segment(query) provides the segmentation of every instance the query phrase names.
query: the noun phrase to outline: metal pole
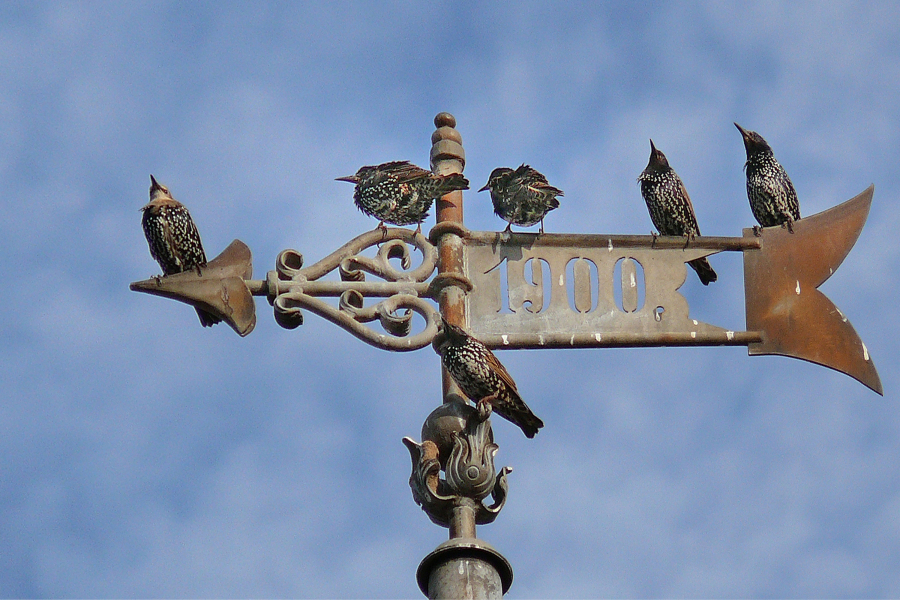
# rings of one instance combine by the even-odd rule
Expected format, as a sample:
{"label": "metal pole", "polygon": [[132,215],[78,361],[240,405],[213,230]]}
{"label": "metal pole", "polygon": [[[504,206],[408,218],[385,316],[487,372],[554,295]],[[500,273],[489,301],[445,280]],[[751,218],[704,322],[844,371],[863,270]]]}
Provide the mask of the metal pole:
{"label": "metal pole", "polygon": [[[513,575],[509,562],[493,547],[476,537],[476,500],[460,497],[451,512],[449,520],[449,540],[441,544],[423,559],[417,570],[417,581],[421,590],[430,599],[500,599],[511,586]],[[437,218],[438,230],[442,232],[438,246],[438,269],[440,275],[463,276],[463,239],[452,231],[454,225],[463,226],[463,193],[459,191],[447,195],[438,201]],[[454,117],[446,112],[436,115],[434,122],[437,129],[432,136],[431,165],[436,174],[462,173],[465,165],[465,155]],[[449,323],[466,326],[464,293],[459,287],[451,285],[444,288],[439,298],[441,313]],[[453,417],[458,411],[460,400],[456,387],[446,371],[442,368],[442,386],[444,405],[436,410],[426,423],[426,428],[446,417]]]}
{"label": "metal pole", "polygon": [[[437,174],[463,173],[465,165],[465,154],[460,133],[455,129],[456,119],[450,113],[442,112],[435,117],[434,122],[436,129],[432,136],[432,147],[430,155],[432,170]],[[441,236],[438,246],[438,274],[446,274],[463,275],[463,241],[459,236],[451,234]],[[461,290],[454,286],[447,286],[439,298],[440,312],[447,321],[455,325],[465,326],[465,303]],[[463,225],[463,195],[461,191],[453,191],[437,201],[437,224],[443,223]],[[442,367],[442,391],[444,402],[449,401],[449,395],[456,388],[448,374]]]}

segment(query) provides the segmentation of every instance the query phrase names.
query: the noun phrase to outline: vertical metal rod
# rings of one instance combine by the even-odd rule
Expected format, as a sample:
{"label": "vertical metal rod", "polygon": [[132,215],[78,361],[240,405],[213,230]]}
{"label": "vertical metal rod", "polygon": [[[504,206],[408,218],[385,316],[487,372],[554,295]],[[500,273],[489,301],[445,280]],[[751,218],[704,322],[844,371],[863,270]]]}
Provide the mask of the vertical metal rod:
{"label": "vertical metal rod", "polygon": [[[432,136],[432,146],[430,158],[432,169],[436,174],[462,173],[465,165],[465,154],[463,149],[461,136],[455,128],[456,120],[450,113],[442,112],[435,117],[434,122],[436,129]],[[438,273],[463,274],[463,244],[461,239],[454,235],[443,235],[438,248]],[[457,287],[447,286],[439,298],[440,312],[450,323],[465,327],[465,303],[461,292]],[[437,201],[437,223],[454,222],[463,225],[463,195],[461,191],[453,191]],[[446,370],[442,369],[442,398],[448,402],[448,395],[455,389],[453,383]]]}
{"label": "vertical metal rod", "polygon": [[[449,540],[440,545],[421,562],[417,572],[417,579],[421,590],[430,598],[500,599],[512,583],[512,570],[505,558],[488,544],[476,538],[475,509],[462,501],[453,510],[449,525]],[[462,173],[465,165],[465,155],[460,134],[455,130],[456,120],[450,113],[442,112],[435,117],[436,130],[432,136],[431,167],[436,174]],[[438,273],[463,275],[463,240],[455,234],[445,234],[441,238],[438,248]],[[446,286],[439,297],[440,313],[452,324],[466,327],[465,300],[462,290],[454,286]],[[437,223],[452,222],[463,225],[463,196],[461,191],[454,191],[437,201]],[[442,368],[442,398],[445,403],[451,401],[451,396],[459,393],[446,370]]]}
{"label": "vertical metal rod", "polygon": [[472,506],[461,505],[454,507],[451,518],[449,535],[450,539],[459,538],[476,538],[476,529],[475,512]]}

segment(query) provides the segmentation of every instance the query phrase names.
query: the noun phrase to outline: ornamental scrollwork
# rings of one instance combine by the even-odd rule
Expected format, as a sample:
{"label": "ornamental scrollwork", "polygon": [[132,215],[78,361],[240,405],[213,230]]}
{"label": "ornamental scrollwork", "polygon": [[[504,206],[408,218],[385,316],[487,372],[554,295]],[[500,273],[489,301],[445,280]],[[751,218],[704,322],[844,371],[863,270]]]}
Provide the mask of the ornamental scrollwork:
{"label": "ornamental scrollwork", "polygon": [[[303,310],[308,310],[345,329],[358,338],[372,345],[386,350],[403,351],[417,350],[429,344],[437,333],[440,316],[435,307],[426,298],[434,299],[436,292],[434,282],[427,283],[437,266],[437,250],[422,233],[402,228],[378,228],[355,238],[328,256],[308,267],[303,266],[303,256],[295,250],[286,250],[280,253],[276,261],[276,270],[268,273],[267,286],[269,299],[274,308],[276,321],[285,328],[295,328],[303,323]],[[425,328],[412,336],[414,312],[425,320]],[[336,269],[341,281],[322,279]],[[362,255],[364,251],[377,245],[378,249],[374,257]],[[365,325],[377,320],[386,333]],[[422,256],[421,262],[413,267],[416,252]],[[338,298],[337,307],[322,298]],[[383,298],[373,304],[366,305],[367,298]],[[367,274],[383,281],[368,281]]]}

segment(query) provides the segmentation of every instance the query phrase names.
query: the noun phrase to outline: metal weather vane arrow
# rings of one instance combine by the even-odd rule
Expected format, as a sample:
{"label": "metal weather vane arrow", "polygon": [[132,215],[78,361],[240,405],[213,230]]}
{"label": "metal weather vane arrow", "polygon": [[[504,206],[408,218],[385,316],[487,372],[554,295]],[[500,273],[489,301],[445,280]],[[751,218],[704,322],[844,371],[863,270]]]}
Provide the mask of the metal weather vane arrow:
{"label": "metal weather vane arrow", "polygon": [[[747,327],[763,332],[762,340],[749,344],[749,355],[777,354],[802,359],[832,368],[853,377],[877,393],[883,395],[882,384],[866,347],[846,317],[818,288],[834,273],[855,244],[867,219],[875,187],[871,186],[857,196],[835,207],[793,223],[794,234],[781,227],[763,229],[761,233],[762,245],[757,252],[744,252],[745,294]],[[746,237],[752,230],[743,230]]]}
{"label": "metal weather vane arrow", "polygon": [[252,276],[252,262],[250,248],[239,240],[234,240],[223,252],[198,271],[194,269],[168,276],[159,276],[130,284],[131,290],[165,297],[183,302],[212,313],[228,324],[242,337],[247,335],[254,329],[256,322],[255,305],[247,282]]}
{"label": "metal weather vane arrow", "polygon": [[[463,294],[470,333],[494,349],[731,345],[748,345],[750,355],[776,354],[809,360],[849,375],[881,395],[884,391],[868,350],[842,312],[816,288],[833,274],[859,237],[871,206],[873,186],[845,203],[793,223],[793,233],[782,227],[744,229],[742,238],[698,236],[686,244],[682,237],[585,234],[544,234],[470,231],[457,223],[438,223],[428,239],[408,229],[390,228],[366,232],[306,269],[301,254],[292,250],[283,251],[265,280],[253,280],[250,249],[238,239],[204,268],[132,283],[131,290],[173,298],[217,315],[243,337],[254,329],[256,317],[251,295],[266,296],[274,307],[276,322],[289,329],[302,324],[302,310],[313,311],[370,344],[386,350],[409,351],[429,346],[438,331],[439,313],[427,300],[437,301],[445,287],[458,287]],[[723,251],[743,252],[747,331],[734,331],[691,319],[686,299],[678,291],[686,278],[685,262]],[[462,240],[464,274],[441,273],[436,248],[446,234]],[[412,311],[425,318],[425,329],[411,336]],[[378,320],[387,335],[363,325]],[[381,246],[373,259],[361,253],[375,245]],[[321,279],[337,269],[341,282]],[[409,268],[415,251],[423,258],[417,267]],[[321,300],[328,297],[340,299],[337,308]],[[382,298],[376,305],[365,307],[365,298]],[[365,272],[385,281],[365,281]],[[614,285],[622,286],[617,300]],[[400,260],[399,270],[390,262]]]}

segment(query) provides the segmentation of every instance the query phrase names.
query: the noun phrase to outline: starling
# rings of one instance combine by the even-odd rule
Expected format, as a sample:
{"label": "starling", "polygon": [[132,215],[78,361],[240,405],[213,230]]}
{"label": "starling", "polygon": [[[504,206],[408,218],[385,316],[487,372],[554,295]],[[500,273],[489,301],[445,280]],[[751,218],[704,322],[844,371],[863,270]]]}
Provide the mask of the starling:
{"label": "starling", "polygon": [[443,364],[464,394],[478,404],[487,403],[499,414],[522,429],[526,437],[533,438],[544,423],[534,415],[519,395],[514,381],[496,357],[483,343],[472,337],[459,327],[450,324],[444,319],[443,324],[444,337],[439,346]]}
{"label": "starling", "polygon": [[490,189],[495,214],[509,222],[505,232],[511,231],[511,225],[530,226],[540,222],[540,233],[544,233],[543,220],[548,212],[559,207],[557,196],[562,196],[564,191],[549,185],[545,176],[529,166],[524,164],[516,169],[501,167],[493,170],[486,185],[479,192]]}
{"label": "starling", "polygon": [[374,166],[362,166],[355,175],[335,179],[355,183],[354,202],[361,211],[380,220],[379,227],[383,228],[385,221],[399,226],[417,224],[417,231],[421,231],[421,223],[428,215],[428,211],[435,200],[452,191],[469,189],[469,181],[461,174],[438,175],[414,165],[407,161],[393,161]]}
{"label": "starling", "polygon": [[[691,201],[681,179],[669,165],[665,155],[657,149],[651,140],[651,152],[648,164],[639,177],[641,192],[649,211],[652,222],[662,235],[675,236],[684,236],[689,240],[701,234]],[[704,285],[717,281],[717,275],[705,257],[693,260],[688,263],[696,272]]]}
{"label": "starling", "polygon": [[[172,197],[167,188],[158,183],[151,174],[150,201],[143,209],[142,226],[152,257],[159,263],[164,275],[171,275],[195,268],[200,275],[200,268],[206,266],[207,261],[198,231],[186,207]],[[209,327],[221,321],[218,317],[197,307],[197,312],[203,327]]]}
{"label": "starling", "polygon": [[[775,158],[771,147],[758,133],[744,129],[735,123],[742,136],[747,156],[745,167],[747,181],[746,185],[749,202],[754,216],[761,226],[768,227],[779,225],[785,226],[793,234],[793,222],[800,219],[799,203],[794,187],[785,170]],[[754,227],[755,232],[759,235],[758,227]]]}

